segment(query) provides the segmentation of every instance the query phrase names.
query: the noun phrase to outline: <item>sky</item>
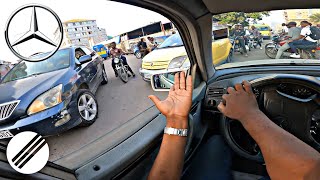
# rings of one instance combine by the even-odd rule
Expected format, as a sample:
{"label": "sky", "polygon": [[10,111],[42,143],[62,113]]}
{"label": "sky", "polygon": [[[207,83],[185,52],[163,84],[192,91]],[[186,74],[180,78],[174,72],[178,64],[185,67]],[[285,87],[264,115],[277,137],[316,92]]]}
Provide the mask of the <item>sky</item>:
{"label": "sky", "polygon": [[[84,0],[11,0],[6,2],[6,6],[0,6],[0,30],[5,30],[6,23],[11,14],[18,8],[23,5],[33,3],[41,4],[49,7],[56,12],[62,21],[66,21],[72,19],[92,19],[96,20],[98,27],[105,28],[108,35],[114,36],[137,28],[157,21],[168,22],[170,21],[158,13],[134,6],[124,4],[105,0],[95,0],[94,3],[87,3],[90,1]],[[20,12],[13,20],[16,22],[11,22],[9,30],[9,37],[11,42],[13,42],[23,35],[29,29],[31,18],[31,8]],[[48,37],[53,39],[53,33],[57,26],[55,19],[45,11],[36,9],[37,14],[38,16],[39,30],[48,36]],[[29,50],[29,53],[40,51],[49,51],[53,48],[42,44],[36,41],[38,40],[33,40],[18,47],[19,53],[27,55],[28,53],[22,53]],[[9,49],[5,42],[4,33],[0,33],[0,60],[4,60],[13,62],[17,60],[17,59]]]}
{"label": "sky", "polygon": [[[106,0],[95,0],[91,2],[86,0],[11,0],[6,2],[5,6],[0,6],[0,28],[4,32],[6,23],[9,17],[16,9],[25,4],[34,3],[41,4],[49,7],[56,12],[62,21],[66,21],[72,19],[92,19],[96,20],[98,27],[106,29],[107,35],[114,36],[157,21],[169,22],[169,20],[157,13],[138,7],[110,1]],[[26,9],[17,15],[11,23],[9,29],[9,37],[11,42],[13,42],[20,38],[29,29],[31,18],[31,9]],[[53,39],[53,33],[57,26],[55,19],[47,12],[41,9],[37,10],[38,20],[39,26],[39,30],[45,34],[50,38]],[[52,46],[44,45],[36,40],[31,40],[31,41],[20,46],[16,46],[16,49],[23,55],[33,54],[35,52],[43,52],[52,50]],[[4,33],[0,33],[0,60],[4,60],[13,62],[17,60],[18,58],[14,56],[5,43]],[[278,17],[282,17],[281,11],[270,14],[271,16],[264,18],[263,22],[270,24],[282,23],[284,21]]]}

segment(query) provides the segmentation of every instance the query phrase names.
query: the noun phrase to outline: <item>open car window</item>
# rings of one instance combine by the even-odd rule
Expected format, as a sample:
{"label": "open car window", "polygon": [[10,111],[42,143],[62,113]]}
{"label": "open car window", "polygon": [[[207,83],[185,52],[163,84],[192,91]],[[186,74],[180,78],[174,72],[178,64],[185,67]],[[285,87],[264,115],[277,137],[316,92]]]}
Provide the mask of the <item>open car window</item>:
{"label": "open car window", "polygon": [[[0,13],[3,18],[0,21],[0,27],[4,28],[6,19],[17,8],[31,2],[45,5],[51,8],[61,18],[63,29],[63,37],[60,49],[51,57],[43,61],[33,62],[19,60],[10,52],[4,39],[0,40],[1,53],[0,59],[9,63],[12,69],[0,83],[0,90],[7,88],[13,89],[11,94],[0,97],[0,104],[16,99],[22,102],[12,111],[12,115],[0,122],[0,132],[6,130],[14,134],[18,133],[17,129],[24,131],[30,127],[34,131],[44,136],[50,148],[50,154],[49,161],[62,167],[73,170],[99,156],[109,148],[116,146],[144,126],[155,117],[156,110],[153,103],[147,96],[153,94],[162,99],[167,98],[168,92],[154,91],[150,82],[153,74],[161,73],[165,74],[159,83],[165,84],[167,89],[173,85],[173,75],[167,73],[191,70],[191,64],[178,30],[170,20],[155,12],[138,7],[110,1],[100,0],[94,1],[93,6],[89,6],[87,1],[61,1],[50,2],[39,0],[20,1],[9,2],[7,7],[0,7]],[[38,30],[54,43],[57,43],[61,35],[55,19],[49,19],[50,14],[40,8],[36,8]],[[22,15],[12,20],[10,29],[16,28],[9,36],[12,41],[18,40],[29,29],[30,25],[32,10],[27,9]],[[43,45],[41,41],[33,38],[31,42],[16,44],[16,50],[26,56],[39,51],[44,52],[33,57],[42,57],[48,54],[53,47]],[[112,139],[118,142],[108,141],[103,145],[111,144],[107,147],[99,146],[82,156],[75,157],[76,153],[95,143],[129,122],[136,125],[127,129],[126,133],[113,135]],[[0,143],[6,146],[8,139],[0,139]],[[145,113],[143,121],[136,119]]]}

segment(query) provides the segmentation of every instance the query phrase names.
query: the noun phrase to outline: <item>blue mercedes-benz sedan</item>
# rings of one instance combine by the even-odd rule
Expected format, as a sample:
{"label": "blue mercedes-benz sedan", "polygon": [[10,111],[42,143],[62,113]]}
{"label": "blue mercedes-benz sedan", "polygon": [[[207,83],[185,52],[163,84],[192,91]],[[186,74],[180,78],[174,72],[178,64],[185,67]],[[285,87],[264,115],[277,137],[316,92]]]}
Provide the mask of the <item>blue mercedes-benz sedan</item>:
{"label": "blue mercedes-benz sedan", "polygon": [[[100,84],[107,84],[108,80],[102,58],[92,50],[86,47],[76,47],[72,46],[58,51],[51,57],[43,61],[37,62],[22,61],[18,64],[1,80],[0,87],[0,139],[9,137],[23,131],[33,131],[45,136],[57,134],[79,125],[84,126],[88,126],[95,122],[98,115],[98,103],[94,95]],[[37,57],[46,56],[47,53],[34,55]]]}

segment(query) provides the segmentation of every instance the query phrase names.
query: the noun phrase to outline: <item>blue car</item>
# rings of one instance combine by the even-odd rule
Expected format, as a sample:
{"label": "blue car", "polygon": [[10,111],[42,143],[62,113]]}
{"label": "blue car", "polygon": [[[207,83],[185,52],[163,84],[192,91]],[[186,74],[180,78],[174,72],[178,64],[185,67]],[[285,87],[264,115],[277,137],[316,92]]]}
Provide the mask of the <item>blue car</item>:
{"label": "blue car", "polygon": [[[108,80],[106,72],[103,64],[103,60],[100,56],[90,49],[86,47],[72,47],[58,50],[52,57],[40,62],[34,62],[22,61],[18,64],[1,80],[0,89],[0,138],[8,134],[14,135],[22,131],[33,131],[45,136],[57,134],[79,125],[84,126],[88,126],[95,122],[98,115],[98,104],[94,94],[101,84],[107,84]],[[34,55],[39,57],[48,55],[46,53]]]}

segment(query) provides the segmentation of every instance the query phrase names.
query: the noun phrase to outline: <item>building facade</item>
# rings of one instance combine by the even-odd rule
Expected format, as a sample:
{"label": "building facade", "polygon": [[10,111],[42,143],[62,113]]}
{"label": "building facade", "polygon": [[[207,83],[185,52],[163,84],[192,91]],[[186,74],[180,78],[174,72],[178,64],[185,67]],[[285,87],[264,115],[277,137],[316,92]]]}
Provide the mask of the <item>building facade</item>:
{"label": "building facade", "polygon": [[284,17],[287,23],[291,21],[297,22],[298,23],[304,20],[308,20],[309,22],[309,17],[314,14],[320,13],[320,9],[295,9],[291,10],[284,10]]}
{"label": "building facade", "polygon": [[[96,20],[78,19],[74,19],[64,22],[63,21],[63,26],[64,34],[63,41],[61,46],[63,47],[71,45],[83,45],[91,47],[95,44],[106,40],[107,38],[106,29],[97,27],[97,25]],[[58,28],[55,33],[55,39],[59,38]]]}

